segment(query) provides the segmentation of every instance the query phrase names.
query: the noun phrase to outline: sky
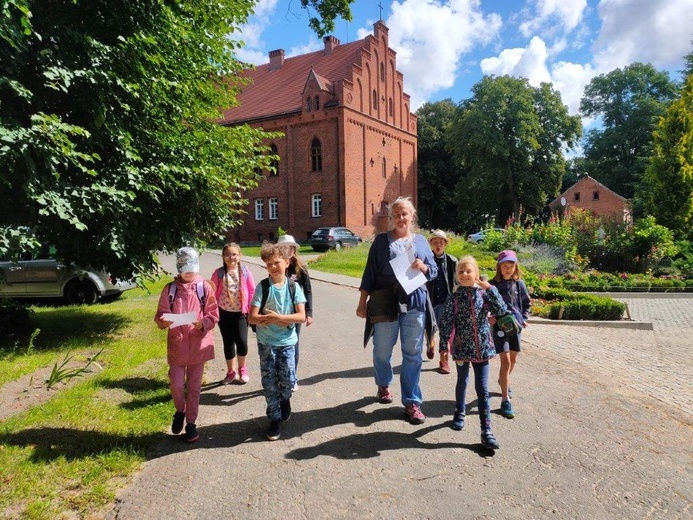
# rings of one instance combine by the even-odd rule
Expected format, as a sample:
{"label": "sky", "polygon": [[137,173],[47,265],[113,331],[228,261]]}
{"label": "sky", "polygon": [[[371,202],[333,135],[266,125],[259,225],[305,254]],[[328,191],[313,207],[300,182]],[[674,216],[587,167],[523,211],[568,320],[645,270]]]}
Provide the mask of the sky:
{"label": "sky", "polygon": [[[389,46],[397,52],[397,69],[403,73],[405,90],[411,96],[413,112],[424,103],[450,99],[456,102],[472,97],[471,88],[485,75],[508,75],[527,78],[534,87],[545,81],[552,83],[573,116],[577,114],[584,87],[596,76],[636,62],[651,63],[656,69],[669,72],[672,79],[679,80],[684,56],[693,50],[693,0],[356,0],[351,6],[353,19],[350,23],[338,18],[331,34],[345,44],[373,34],[373,24],[381,18],[389,30]],[[246,43],[237,56],[243,61],[257,65],[267,63],[269,50],[284,49],[288,57],[323,49],[323,42],[308,28],[308,15],[300,6],[299,0],[258,0],[255,13],[234,37]]]}

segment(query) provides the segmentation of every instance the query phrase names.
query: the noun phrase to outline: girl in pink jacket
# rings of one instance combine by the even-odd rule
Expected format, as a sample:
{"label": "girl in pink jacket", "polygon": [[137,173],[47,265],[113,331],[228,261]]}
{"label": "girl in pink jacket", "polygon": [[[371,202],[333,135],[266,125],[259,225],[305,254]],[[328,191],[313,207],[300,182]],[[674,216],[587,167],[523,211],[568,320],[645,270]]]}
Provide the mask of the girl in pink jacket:
{"label": "girl in pink jacket", "polygon": [[251,272],[241,261],[241,250],[237,243],[229,243],[224,246],[222,252],[223,265],[215,270],[210,280],[215,290],[215,294],[219,309],[219,327],[222,337],[227,368],[227,373],[221,384],[225,385],[237,383],[242,384],[249,382],[246,360],[248,352],[248,321],[249,303],[254,295],[255,283]]}
{"label": "girl in pink jacket", "polygon": [[[183,247],[177,251],[176,261],[178,276],[164,288],[159,300],[155,321],[161,330],[168,327],[167,348],[170,388],[176,411],[173,417],[171,429],[174,434],[180,434],[185,420],[186,442],[195,442],[200,438],[196,425],[205,362],[214,358],[213,332],[215,325],[219,320],[217,301],[212,288],[199,274],[199,256],[193,248]],[[191,312],[196,314],[193,323],[175,326],[171,314],[178,315]]]}

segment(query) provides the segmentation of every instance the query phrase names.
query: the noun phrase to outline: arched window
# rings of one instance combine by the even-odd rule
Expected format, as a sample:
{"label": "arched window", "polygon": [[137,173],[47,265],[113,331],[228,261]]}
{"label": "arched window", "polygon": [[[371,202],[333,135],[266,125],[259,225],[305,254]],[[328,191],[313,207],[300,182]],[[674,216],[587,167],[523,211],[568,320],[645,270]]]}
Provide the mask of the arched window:
{"label": "arched window", "polygon": [[272,156],[278,156],[272,159],[270,164],[271,168],[270,173],[271,176],[279,176],[279,168],[278,149],[275,144],[270,144],[270,152]]}
{"label": "arched window", "polygon": [[395,116],[394,115],[393,101],[392,98],[389,98],[389,101],[388,112],[391,117]]}
{"label": "arched window", "polygon": [[316,95],[314,99],[314,101],[315,111],[320,110],[320,99],[318,95]]}
{"label": "arched window", "polygon": [[322,171],[322,160],[321,143],[316,137],[311,144],[311,171]]}
{"label": "arched window", "polygon": [[384,62],[381,62],[380,65],[380,77],[381,81],[384,81],[385,79],[385,67]]}
{"label": "arched window", "polygon": [[383,158],[382,161],[382,177],[385,178],[387,177],[387,171],[386,158]]}
{"label": "arched window", "polygon": [[378,106],[378,99],[376,90],[373,90],[372,97],[373,109],[376,110],[377,110]]}
{"label": "arched window", "polygon": [[306,109],[308,112],[312,111],[312,98],[310,97],[308,97],[306,101],[307,101]]}

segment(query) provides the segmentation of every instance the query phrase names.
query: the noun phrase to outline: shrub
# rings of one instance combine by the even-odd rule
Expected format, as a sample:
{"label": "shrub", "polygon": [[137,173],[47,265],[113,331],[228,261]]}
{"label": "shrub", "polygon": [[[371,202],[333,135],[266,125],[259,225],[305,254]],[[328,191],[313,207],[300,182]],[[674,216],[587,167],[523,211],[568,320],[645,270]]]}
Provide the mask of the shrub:
{"label": "shrub", "polygon": [[542,315],[552,319],[558,319],[571,320],[620,320],[625,310],[625,304],[607,297],[582,294],[574,296],[569,299],[558,301],[545,305],[542,310]]}

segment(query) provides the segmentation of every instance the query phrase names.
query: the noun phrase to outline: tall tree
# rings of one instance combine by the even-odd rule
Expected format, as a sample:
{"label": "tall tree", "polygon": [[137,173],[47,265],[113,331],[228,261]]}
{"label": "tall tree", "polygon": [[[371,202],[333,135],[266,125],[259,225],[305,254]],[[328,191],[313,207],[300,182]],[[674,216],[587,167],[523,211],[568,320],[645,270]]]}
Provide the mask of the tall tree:
{"label": "tall tree", "polygon": [[[685,77],[693,74],[693,50],[686,55],[684,57],[685,65],[683,71],[682,69],[682,73]],[[693,41],[692,39],[691,43],[693,46]]]}
{"label": "tall tree", "polygon": [[[0,255],[52,242],[62,260],[104,268],[119,276],[147,272],[153,267],[152,252],[187,242],[213,238],[239,222],[245,202],[241,194],[257,184],[256,170],[271,165],[262,145],[268,134],[245,127],[226,128],[216,123],[224,108],[235,105],[241,64],[233,57],[237,44],[227,36],[249,15],[256,0],[87,0],[5,0],[0,17],[0,200],[12,202],[0,215]],[[344,10],[344,0],[319,0],[309,5],[332,5]]]}
{"label": "tall tree", "polygon": [[666,72],[658,72],[651,64],[636,63],[593,78],[586,88],[579,107],[584,117],[598,118],[602,126],[589,131],[585,140],[585,168],[590,175],[624,197],[633,198],[635,188],[643,174],[650,151],[653,130],[658,117],[662,115],[666,107],[677,94],[677,85],[671,80]]}
{"label": "tall tree", "polygon": [[680,98],[671,103],[664,116],[660,118],[653,136],[653,152],[638,191],[638,196],[642,201],[645,211],[656,218],[657,223],[670,229],[679,237],[693,237],[691,230],[693,226],[693,75],[689,75],[682,90]]}
{"label": "tall tree", "polygon": [[448,135],[448,146],[464,171],[457,186],[458,210],[461,220],[469,224],[479,224],[493,217],[501,224],[511,215],[518,220],[522,209],[532,215],[538,215],[549,200],[557,195],[566,166],[562,150],[573,147],[581,132],[580,117],[570,115],[559,94],[548,83],[534,88],[523,78],[486,76],[472,88],[473,97],[463,103]]}
{"label": "tall tree", "polygon": [[418,144],[418,206],[419,222],[423,227],[433,228],[456,229],[456,222],[451,218],[456,212],[455,187],[459,178],[459,171],[453,156],[446,148],[446,133],[457,111],[457,107],[450,98],[439,102],[426,103],[417,110]]}

